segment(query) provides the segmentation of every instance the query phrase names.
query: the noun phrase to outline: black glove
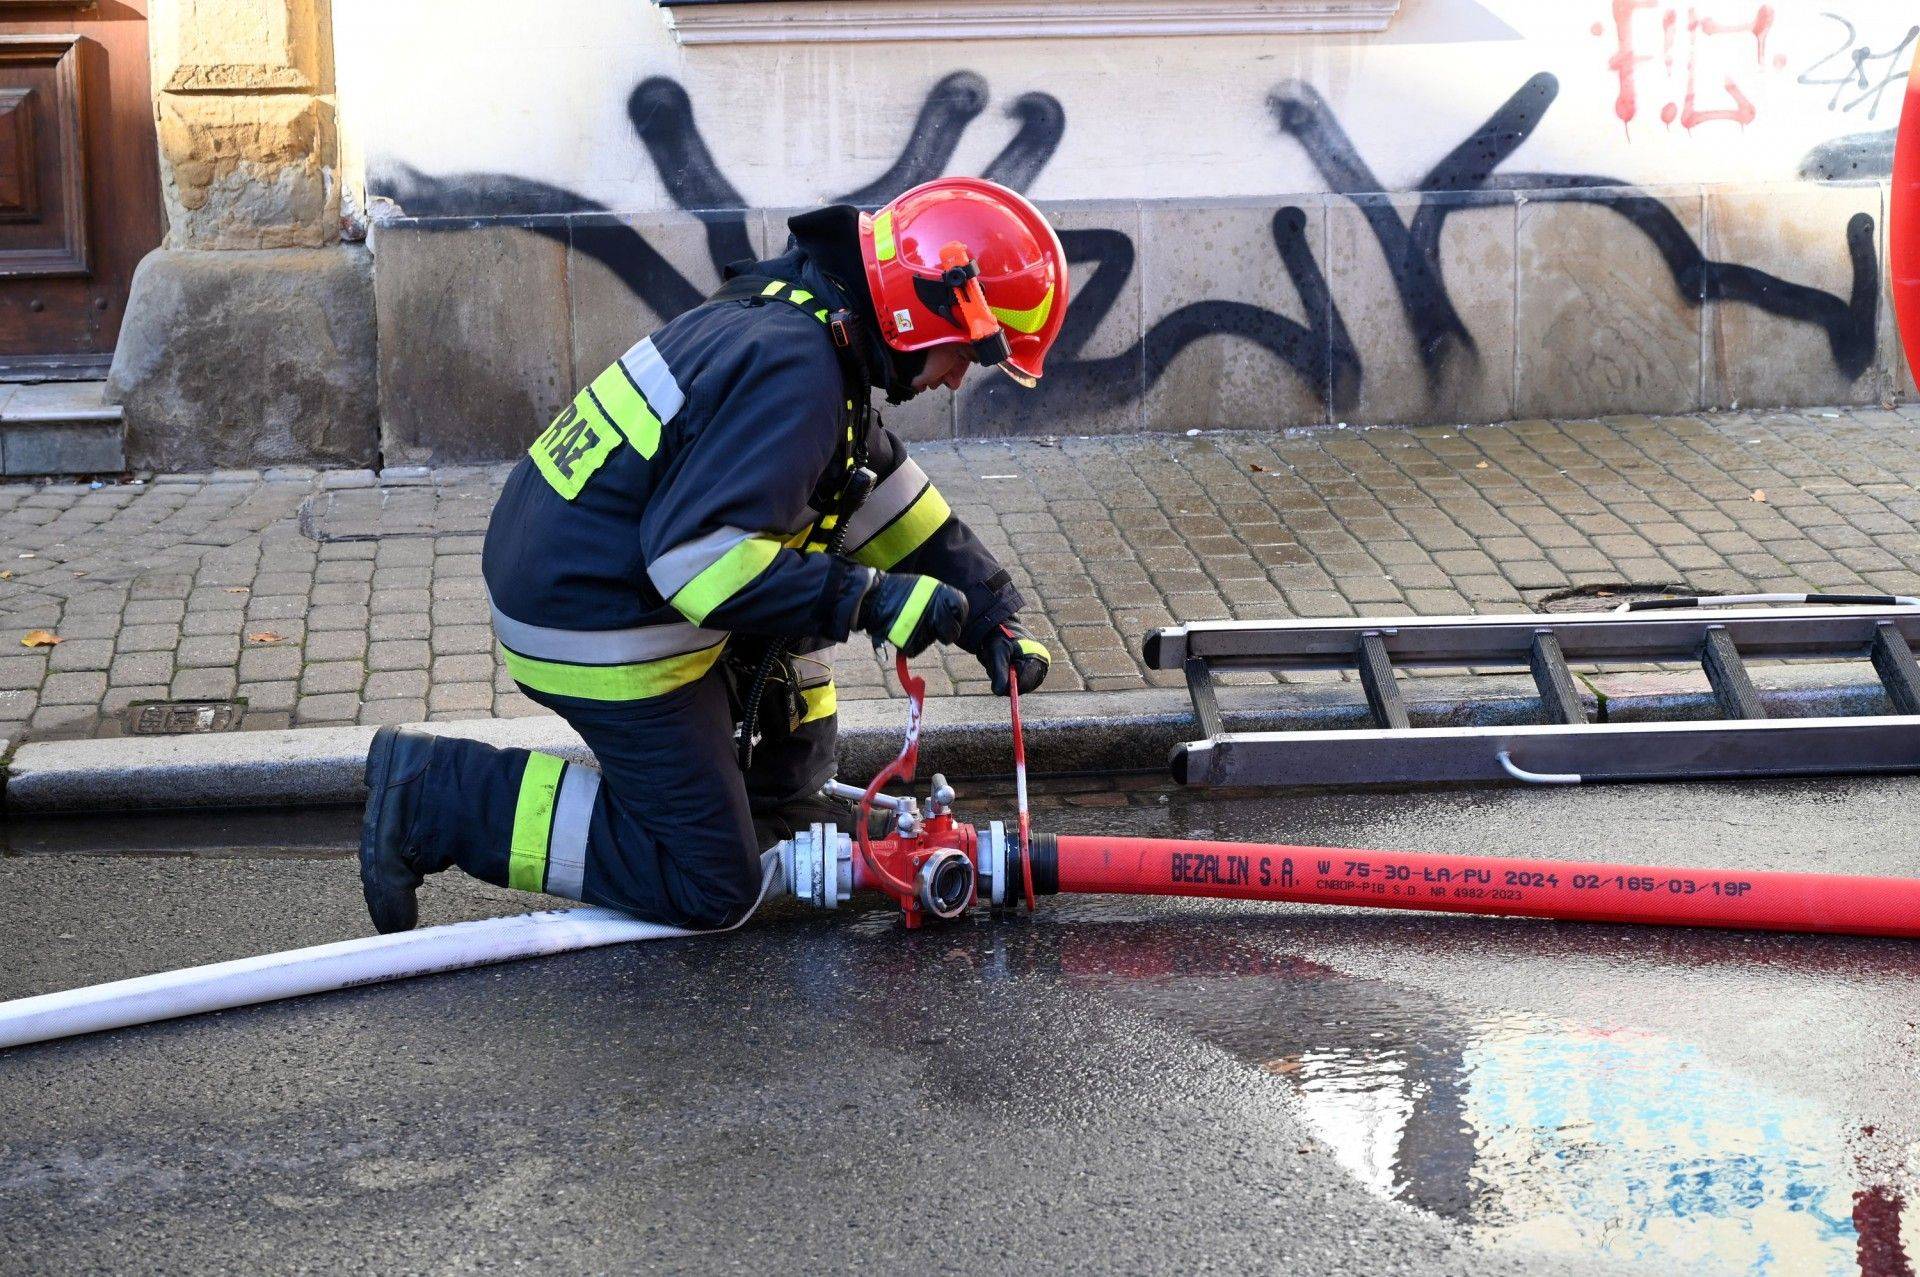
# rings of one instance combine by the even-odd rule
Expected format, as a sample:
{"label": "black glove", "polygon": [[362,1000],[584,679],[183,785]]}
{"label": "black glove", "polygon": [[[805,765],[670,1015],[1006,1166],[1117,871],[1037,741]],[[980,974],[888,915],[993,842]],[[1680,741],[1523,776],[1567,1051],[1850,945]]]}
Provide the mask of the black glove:
{"label": "black glove", "polygon": [[1009,668],[1013,670],[1018,679],[1019,690],[1023,693],[1035,691],[1041,686],[1050,668],[1050,654],[1047,648],[1031,636],[1016,616],[989,631],[976,655],[988,672],[993,693],[1003,696],[1009,695]]}
{"label": "black glove", "polygon": [[925,575],[878,573],[860,603],[854,625],[872,636],[876,647],[889,642],[909,657],[917,656],[935,641],[954,643],[964,625],[969,607],[964,594]]}

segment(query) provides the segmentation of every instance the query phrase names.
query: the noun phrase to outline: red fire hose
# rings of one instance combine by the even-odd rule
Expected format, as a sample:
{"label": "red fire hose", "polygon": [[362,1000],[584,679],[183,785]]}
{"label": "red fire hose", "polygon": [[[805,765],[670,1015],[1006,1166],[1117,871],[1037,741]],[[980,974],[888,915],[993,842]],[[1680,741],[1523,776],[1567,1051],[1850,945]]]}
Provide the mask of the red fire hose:
{"label": "red fire hose", "polygon": [[1140,838],[1060,836],[1036,839],[1035,861],[1042,889],[1070,893],[1194,896],[1550,918],[1577,921],[1920,937],[1920,879],[1706,869]]}
{"label": "red fire hose", "polygon": [[1889,235],[1890,276],[1898,326],[1910,368],[1920,368],[1920,54],[1917,54],[1908,82],[1901,121],[1896,137],[1892,177]]}

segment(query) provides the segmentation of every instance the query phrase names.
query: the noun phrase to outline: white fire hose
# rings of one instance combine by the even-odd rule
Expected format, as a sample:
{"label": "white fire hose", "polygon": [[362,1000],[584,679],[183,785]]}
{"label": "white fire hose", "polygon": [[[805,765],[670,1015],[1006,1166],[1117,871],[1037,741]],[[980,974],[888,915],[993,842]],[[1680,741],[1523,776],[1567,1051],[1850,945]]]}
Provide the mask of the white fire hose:
{"label": "white fire hose", "polygon": [[763,886],[753,909],[729,927],[705,933],[645,922],[613,910],[592,907],[543,911],[361,938],[172,971],[0,1003],[0,1049],[287,998],[613,944],[724,933],[741,925],[770,897],[786,890],[786,869],[777,850],[763,855]]}

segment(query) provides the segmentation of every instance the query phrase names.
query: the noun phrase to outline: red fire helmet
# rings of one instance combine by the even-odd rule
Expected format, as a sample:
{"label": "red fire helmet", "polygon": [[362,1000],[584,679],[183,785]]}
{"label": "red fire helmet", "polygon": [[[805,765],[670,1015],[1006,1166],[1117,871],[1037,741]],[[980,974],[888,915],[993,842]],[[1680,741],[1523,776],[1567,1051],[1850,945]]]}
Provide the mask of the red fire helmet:
{"label": "red fire helmet", "polygon": [[859,221],[862,255],[882,334],[889,347],[905,353],[945,344],[969,345],[976,361],[996,365],[1023,385],[1032,387],[1042,375],[1044,359],[1064,323],[1069,297],[1067,263],[1060,241],[1042,214],[1018,193],[992,182],[970,177],[944,177],[913,188]]}

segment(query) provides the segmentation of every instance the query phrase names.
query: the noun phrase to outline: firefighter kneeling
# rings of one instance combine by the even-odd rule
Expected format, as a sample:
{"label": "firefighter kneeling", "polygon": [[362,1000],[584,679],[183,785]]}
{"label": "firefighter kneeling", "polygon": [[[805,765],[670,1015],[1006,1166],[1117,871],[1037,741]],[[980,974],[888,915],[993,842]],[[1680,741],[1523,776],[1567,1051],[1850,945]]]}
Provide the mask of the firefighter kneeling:
{"label": "firefighter kneeling", "polygon": [[385,727],[369,750],[360,867],[368,908],[381,933],[412,928],[422,876],[455,865],[488,882],[612,907],[673,926],[723,927],[751,909],[761,885],[757,851],[816,820],[852,827],[852,809],[818,795],[834,764],[836,721],[830,650],[856,630],[915,656],[934,642],[960,644],[984,663],[997,693],[1039,686],[1050,656],[1019,624],[1022,596],[869,406],[875,389],[894,404],[933,387],[957,388],[971,363],[990,364],[1032,387],[1068,308],[1066,261],[1054,232],[1027,200],[988,181],[950,178],[918,186],[870,216],[840,205],[793,217],[788,251],[766,262],[736,264],[719,293],[642,340],[577,394],[511,474],[489,524],[483,568],[505,667],[527,696],[562,715],[596,756],[598,770],[548,755]]}

